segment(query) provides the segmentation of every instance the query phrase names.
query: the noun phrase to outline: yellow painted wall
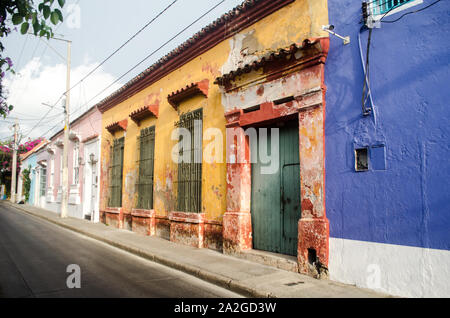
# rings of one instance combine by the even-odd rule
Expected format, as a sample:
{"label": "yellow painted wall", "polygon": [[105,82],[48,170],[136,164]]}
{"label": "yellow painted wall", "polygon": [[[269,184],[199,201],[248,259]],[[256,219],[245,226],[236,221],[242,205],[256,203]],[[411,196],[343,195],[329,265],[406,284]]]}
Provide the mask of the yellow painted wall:
{"label": "yellow painted wall", "polygon": [[[129,214],[136,203],[137,193],[135,186],[138,175],[138,148],[136,142],[141,129],[154,125],[156,126],[154,180],[154,208],[157,215],[163,216],[176,209],[176,193],[177,165],[171,161],[171,150],[177,142],[170,140],[174,124],[182,113],[203,107],[203,131],[210,127],[219,128],[222,132],[225,152],[225,126],[224,109],[221,103],[221,94],[217,85],[213,84],[215,78],[221,75],[221,68],[229,59],[231,51],[231,39],[227,39],[218,45],[150,86],[105,112],[102,118],[102,152],[101,209],[107,208],[108,182],[106,172],[110,156],[110,146],[115,138],[121,137],[124,133],[119,131],[113,137],[104,127],[114,122],[128,119],[128,126],[125,136],[122,208]],[[240,32],[245,35],[243,44],[248,48],[248,54],[259,56],[276,49],[286,47],[295,42],[300,44],[305,38],[327,36],[325,32],[321,31],[321,26],[328,23],[327,0],[298,0]],[[203,164],[202,177],[202,211],[206,213],[206,219],[220,221],[226,210],[226,163]],[[167,101],[167,95],[189,84],[209,78],[209,93],[208,98],[198,96],[182,102],[177,112]],[[138,108],[159,102],[159,118],[146,119],[139,127],[129,118],[129,114]],[[223,153],[223,162],[225,162],[225,153]],[[204,149],[208,142],[203,142]]]}

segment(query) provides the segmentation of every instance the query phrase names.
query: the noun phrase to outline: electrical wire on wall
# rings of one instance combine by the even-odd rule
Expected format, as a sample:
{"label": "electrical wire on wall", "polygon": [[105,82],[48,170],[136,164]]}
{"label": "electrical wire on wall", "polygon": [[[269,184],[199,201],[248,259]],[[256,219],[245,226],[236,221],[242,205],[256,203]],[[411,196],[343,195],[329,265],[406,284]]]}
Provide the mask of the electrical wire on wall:
{"label": "electrical wire on wall", "polygon": [[[365,2],[362,3],[362,11],[364,24],[360,29],[358,36],[358,42],[361,61],[364,77],[361,106],[363,116],[367,116],[373,114],[375,122],[376,120],[376,116],[375,107],[370,86],[369,74],[370,72],[370,48],[373,28],[380,27],[379,23],[393,23],[398,21],[404,17],[404,16],[422,11],[440,2],[442,0],[436,0],[436,1],[420,9],[405,13],[395,20],[385,21],[383,20],[387,14],[388,14],[394,9],[398,8],[398,6],[393,6],[386,12],[383,15],[378,21],[373,20],[371,11],[373,7],[368,5],[374,3],[377,1]],[[366,52],[366,57],[364,60],[364,54],[362,49],[361,36],[362,32],[369,30],[368,34]],[[389,1],[386,1],[377,5],[380,7]]]}
{"label": "electrical wire on wall", "polygon": [[[363,71],[364,79],[361,104],[362,110],[362,115],[367,116],[373,113],[375,120],[374,106],[370,84],[369,76],[370,62],[370,47],[371,41],[373,24],[368,23],[370,14],[369,13],[369,4],[374,2],[362,2],[362,9],[363,21],[364,25],[360,29],[358,33],[358,44],[361,62],[362,67]],[[364,55],[362,47],[361,38],[362,33],[367,30],[369,31],[367,43],[366,53],[366,57],[364,60]]]}
{"label": "electrical wire on wall", "polygon": [[[362,49],[361,39],[361,35],[363,31],[368,30],[364,25],[360,30],[358,34],[358,40],[361,62],[364,76],[364,80],[362,96],[362,112],[363,116],[367,116],[373,113],[374,107],[370,86],[369,77],[369,69],[370,65],[369,63],[370,59],[369,58],[371,38],[372,34],[372,29],[368,29],[369,33],[367,43],[366,55],[366,59],[364,62],[364,57]],[[368,101],[371,102],[369,106],[367,105]]]}

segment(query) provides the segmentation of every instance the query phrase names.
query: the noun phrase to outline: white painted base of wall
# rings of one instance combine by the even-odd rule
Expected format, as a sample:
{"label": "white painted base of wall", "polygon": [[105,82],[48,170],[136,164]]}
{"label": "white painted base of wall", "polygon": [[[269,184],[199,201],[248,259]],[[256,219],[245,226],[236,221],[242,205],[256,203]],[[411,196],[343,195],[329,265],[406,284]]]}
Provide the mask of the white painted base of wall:
{"label": "white painted base of wall", "polygon": [[45,209],[46,209],[59,214],[61,209],[60,208],[60,204],[53,202],[46,202],[46,205]]}
{"label": "white painted base of wall", "polygon": [[392,295],[407,297],[450,297],[450,251],[369,242],[334,238],[329,239],[329,267],[330,279],[344,283],[353,284],[359,287],[367,288]]}
{"label": "white painted base of wall", "polygon": [[[68,216],[71,217],[76,218],[83,219],[83,206],[79,204],[68,204]],[[51,211],[56,213],[60,213],[61,211],[61,203],[56,202],[52,203],[47,202],[45,208]]]}

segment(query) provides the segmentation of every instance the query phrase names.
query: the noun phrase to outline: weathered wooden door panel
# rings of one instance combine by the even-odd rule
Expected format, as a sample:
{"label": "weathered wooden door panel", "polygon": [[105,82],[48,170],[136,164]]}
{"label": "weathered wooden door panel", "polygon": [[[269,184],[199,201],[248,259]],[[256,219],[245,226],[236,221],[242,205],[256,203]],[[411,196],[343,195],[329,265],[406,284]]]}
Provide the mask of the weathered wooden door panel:
{"label": "weathered wooden door panel", "polygon": [[298,125],[290,124],[280,131],[280,156],[281,190],[281,206],[282,240],[282,250],[286,254],[293,255],[297,255],[298,231],[298,221],[300,217],[301,210],[300,205],[300,175],[299,154]]}
{"label": "weathered wooden door panel", "polygon": [[[298,126],[295,121],[294,123],[288,123],[282,127],[274,127],[279,129],[279,162],[278,171],[273,174],[261,174],[261,167],[266,166],[261,163],[258,155],[258,162],[252,164],[252,189],[251,206],[253,237],[253,248],[263,250],[279,253],[293,255],[297,255],[298,230],[297,226],[300,215],[300,180]],[[268,128],[267,148],[270,152],[272,141],[271,129]],[[251,150],[253,154],[259,150],[259,133],[257,142],[251,144]]]}
{"label": "weathered wooden door panel", "polygon": [[[279,172],[272,174],[261,174],[261,168],[268,165],[262,164],[258,157],[258,161],[252,164],[252,186],[251,207],[253,231],[253,247],[257,249],[281,253],[281,230],[280,207],[281,202],[279,193],[280,185],[280,177]],[[258,142],[251,143],[251,154],[259,153],[259,133],[258,136]],[[271,134],[269,127],[268,132],[267,149],[271,149]]]}

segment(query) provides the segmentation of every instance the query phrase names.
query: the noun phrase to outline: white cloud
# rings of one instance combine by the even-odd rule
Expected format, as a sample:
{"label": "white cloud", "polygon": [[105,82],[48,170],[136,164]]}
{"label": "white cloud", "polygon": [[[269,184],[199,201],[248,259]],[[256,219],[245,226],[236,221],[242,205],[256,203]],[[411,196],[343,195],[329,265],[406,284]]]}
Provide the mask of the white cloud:
{"label": "white cloud", "polygon": [[[33,58],[21,69],[15,77],[8,78],[4,83],[9,92],[8,103],[14,105],[14,109],[4,123],[0,122],[0,140],[12,134],[7,121],[13,122],[13,118],[18,117],[21,131],[27,133],[38,121],[49,109],[40,103],[46,103],[53,105],[65,91],[66,85],[66,65],[62,63],[51,66],[43,65],[39,58]],[[100,67],[90,76],[70,92],[70,112],[77,110],[70,119],[71,121],[101,100],[119,88],[123,84],[117,83],[88,103],[87,102],[115,80],[114,76],[106,72]],[[63,114],[62,101],[59,101],[55,107],[37,128],[31,132],[31,137],[37,137],[45,133],[59,122],[61,124],[45,137],[48,137],[62,127]],[[87,57],[84,64],[71,69],[71,86],[75,84],[90,71],[98,65],[98,63],[89,61]]]}

